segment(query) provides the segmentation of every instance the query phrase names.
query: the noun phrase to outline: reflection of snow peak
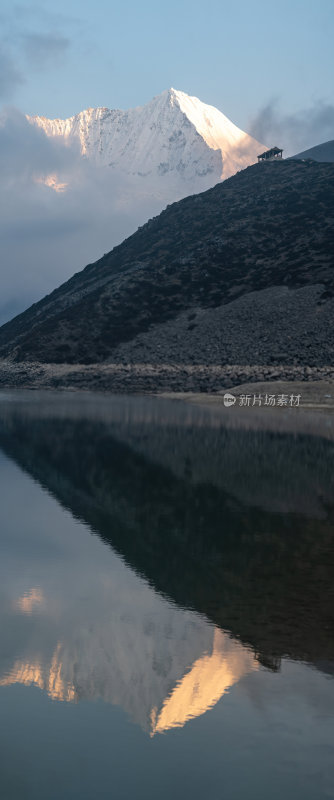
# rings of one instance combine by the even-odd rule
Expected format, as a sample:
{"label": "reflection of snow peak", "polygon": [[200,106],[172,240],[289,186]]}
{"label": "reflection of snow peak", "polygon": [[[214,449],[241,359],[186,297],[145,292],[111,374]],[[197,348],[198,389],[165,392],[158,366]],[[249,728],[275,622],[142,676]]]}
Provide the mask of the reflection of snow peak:
{"label": "reflection of snow peak", "polygon": [[[201,715],[213,707],[229,688],[249,672],[257,668],[257,662],[251,652],[219,630],[214,629],[212,654],[205,653],[195,661],[161,705],[161,710],[154,706],[149,715],[148,727],[152,736],[156,733],[161,733],[176,727],[183,727],[188,720]],[[0,686],[8,686],[18,683],[27,686],[34,685],[45,691],[54,700],[72,702],[87,696],[94,699],[102,695],[98,677],[96,687],[90,683],[89,692],[83,693],[80,687],[76,688],[74,683],[65,679],[65,673],[73,671],[73,665],[66,667],[66,657],[63,646],[58,643],[49,666],[42,666],[39,660],[31,662],[17,661],[7,675],[0,679]],[[102,692],[103,700],[123,706],[121,698],[125,699],[122,688],[117,682],[117,674],[110,673],[105,692]],[[143,722],[146,713],[143,708],[142,715],[142,727],[147,727]],[[138,675],[138,685],[140,686],[142,676]],[[140,697],[136,701],[140,708]]]}
{"label": "reflection of snow peak", "polygon": [[39,609],[44,603],[44,598],[42,590],[40,588],[36,587],[25,593],[16,601],[15,606],[18,610],[25,614],[30,614],[34,611]]}
{"label": "reflection of snow peak", "polygon": [[104,108],[89,108],[65,120],[40,117],[28,117],[29,121],[43,129],[48,136],[61,137],[68,143],[79,143],[82,155],[97,164],[115,168],[133,176],[140,176],[144,182],[149,178],[150,190],[155,177],[157,192],[167,175],[176,177],[181,183],[189,182],[187,191],[203,189],[255,162],[261,144],[234,125],[230,120],[214,107],[203,103],[197,98],[170,88],[146,105],[125,111]]}
{"label": "reflection of snow peak", "polygon": [[[73,524],[71,537],[55,528],[50,541],[58,542],[58,536],[65,551],[62,559],[51,559],[43,549],[36,567],[34,558],[37,547],[32,547],[31,574],[27,591],[27,570],[25,559],[19,562],[18,574],[22,573],[24,582],[14,598],[11,573],[1,565],[2,591],[5,598],[4,609],[7,630],[15,629],[15,647],[11,647],[12,638],[0,650],[0,688],[19,683],[27,687],[37,686],[54,700],[71,702],[98,701],[119,706],[149,735],[182,726],[190,719],[200,715],[212,707],[230,686],[256,667],[256,659],[249,650],[190,609],[182,608],[159,595],[109,548],[82,526],[77,527]],[[43,586],[35,577],[43,572]],[[44,513],[42,538],[44,542]],[[18,548],[13,546],[16,558]]]}
{"label": "reflection of snow peak", "polygon": [[70,702],[76,699],[74,687],[65,683],[62,677],[62,663],[60,657],[61,644],[58,643],[53,655],[50,667],[43,667],[38,660],[32,663],[17,661],[8,675],[0,679],[0,686],[9,686],[18,683],[27,686],[35,685],[46,692],[54,700]]}
{"label": "reflection of snow peak", "polygon": [[182,727],[188,720],[201,715],[214,706],[230,687],[248,672],[257,668],[257,663],[252,653],[237,643],[232,641],[218,629],[215,629],[212,653],[201,656],[192,666],[165,701],[159,714],[155,707],[151,712],[152,734],[164,732],[175,727]]}
{"label": "reflection of snow peak", "polygon": [[44,177],[36,178],[36,183],[41,183],[50,188],[56,192],[64,192],[68,185],[66,182],[60,182],[56,174],[50,174]]}

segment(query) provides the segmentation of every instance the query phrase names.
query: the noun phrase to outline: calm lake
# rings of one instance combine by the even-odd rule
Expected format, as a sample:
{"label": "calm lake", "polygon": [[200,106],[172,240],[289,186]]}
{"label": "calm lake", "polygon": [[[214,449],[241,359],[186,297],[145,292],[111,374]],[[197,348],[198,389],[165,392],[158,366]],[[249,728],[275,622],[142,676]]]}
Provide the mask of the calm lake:
{"label": "calm lake", "polygon": [[0,462],[1,484],[0,525],[0,800],[195,800],[321,800],[334,797],[334,447],[332,434],[282,429],[273,425],[249,424],[241,409],[220,414],[176,401],[38,392],[0,393]]}

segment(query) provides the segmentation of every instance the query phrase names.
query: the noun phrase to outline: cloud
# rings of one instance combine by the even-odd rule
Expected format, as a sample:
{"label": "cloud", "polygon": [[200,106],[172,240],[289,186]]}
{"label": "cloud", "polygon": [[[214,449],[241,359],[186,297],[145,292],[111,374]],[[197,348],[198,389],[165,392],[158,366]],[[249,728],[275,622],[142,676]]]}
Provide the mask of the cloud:
{"label": "cloud", "polygon": [[283,147],[285,156],[291,155],[334,138],[334,106],[320,101],[307,109],[300,110],[293,114],[284,114],[279,111],[277,99],[273,99],[265,105],[251,121],[249,127],[250,134],[260,141],[265,142],[268,147],[275,145]]}
{"label": "cloud", "polygon": [[3,48],[0,43],[0,100],[9,100],[15,92],[16,88],[23,83],[23,76],[16,66],[14,59]]}
{"label": "cloud", "polygon": [[[150,217],[158,213],[165,204],[163,198],[155,199],[147,191],[141,178],[129,177],[115,169],[96,166],[81,156],[78,148],[67,146],[61,138],[45,136],[44,131],[28,122],[25,116],[11,107],[0,116],[0,171],[2,178],[0,185],[0,258],[1,272],[0,325],[49,292],[87,264],[94,261],[133,232]],[[58,182],[69,185],[65,192],[53,191],[51,180],[49,186],[44,184],[49,175],[56,176]]]}
{"label": "cloud", "polygon": [[29,73],[43,69],[52,69],[66,57],[72,43],[68,35],[69,28],[75,30],[77,34],[82,30],[80,20],[54,12],[50,12],[35,4],[25,6],[19,5],[8,6],[0,11],[0,100],[6,101],[11,100],[19,86],[29,80]]}
{"label": "cloud", "polygon": [[30,33],[22,35],[24,53],[29,64],[36,69],[54,64],[65,56],[70,46],[70,40],[66,37],[59,34],[47,33]]}
{"label": "cloud", "polygon": [[62,172],[66,169],[73,168],[80,159],[80,153],[79,148],[66,146],[63,141],[57,137],[49,138],[45,135],[44,131],[30,124],[24,114],[14,108],[6,108],[0,114],[0,170],[4,186],[7,179],[10,184],[26,182],[43,176],[51,172]]}

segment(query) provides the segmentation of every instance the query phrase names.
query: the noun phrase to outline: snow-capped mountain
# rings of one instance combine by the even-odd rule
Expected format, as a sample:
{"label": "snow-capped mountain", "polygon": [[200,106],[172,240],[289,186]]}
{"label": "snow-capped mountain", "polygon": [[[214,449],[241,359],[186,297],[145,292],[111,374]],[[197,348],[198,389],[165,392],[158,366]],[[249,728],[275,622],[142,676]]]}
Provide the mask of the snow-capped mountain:
{"label": "snow-capped mountain", "polygon": [[[11,144],[11,159],[4,147],[0,154],[4,158],[0,191],[0,260],[7,265],[0,301],[0,324],[6,321],[79,270],[121,242],[149,219],[157,215],[168,205],[187,196],[204,191],[255,161],[264,146],[239,129],[215,108],[181,92],[169,89],[144,106],[124,111],[102,108],[91,108],[65,120],[37,116],[20,119],[9,110],[0,123],[4,141]],[[46,258],[45,236],[49,239]]]}
{"label": "snow-capped mountain", "polygon": [[204,190],[256,161],[257,154],[264,146],[238,128],[218,110],[180,91],[169,89],[144,106],[124,111],[105,108],[90,108],[68,119],[48,119],[44,117],[28,117],[29,121],[43,129],[48,136],[62,137],[69,143],[79,141],[82,155],[99,166],[106,166],[120,170],[128,175],[145,179],[146,189],[160,195],[167,188],[168,200],[176,200],[183,195]]}

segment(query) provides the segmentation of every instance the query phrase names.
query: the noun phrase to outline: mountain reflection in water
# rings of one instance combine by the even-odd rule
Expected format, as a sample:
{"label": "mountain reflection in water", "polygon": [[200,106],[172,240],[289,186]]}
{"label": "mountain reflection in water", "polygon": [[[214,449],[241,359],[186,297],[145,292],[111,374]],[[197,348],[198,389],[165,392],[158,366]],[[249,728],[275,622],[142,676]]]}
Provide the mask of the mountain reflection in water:
{"label": "mountain reflection in water", "polygon": [[[164,666],[171,655],[157,647],[161,642],[161,637],[152,629],[147,642],[145,631],[139,643],[137,634],[125,620],[117,620],[119,627],[126,631],[126,641],[120,641],[120,633],[112,623],[106,628],[98,623],[91,633],[91,645],[87,652],[84,639],[87,632],[83,629],[72,632],[77,645],[73,648],[73,639],[64,645],[58,643],[49,663],[16,661],[13,667],[5,676],[0,678],[0,686],[10,686],[17,683],[27,686],[35,686],[47,692],[50,698],[57,701],[76,702],[81,699],[102,699],[106,702],[122,706],[142,728],[151,734],[162,733],[175,727],[182,727],[187,721],[204,713],[214,706],[231,686],[252,670],[257,668],[257,661],[250,652],[218,629],[212,631],[212,651],[205,651],[188,667],[186,659],[195,651],[210,643],[211,631],[205,623],[197,626],[186,625],[179,640],[174,629],[171,646],[179,651],[171,669],[165,668],[157,674],[157,665],[164,655]],[[121,672],[130,661],[134,662],[132,674]],[[174,675],[181,675],[183,669],[184,673],[170,691]],[[183,615],[181,610],[178,616],[182,619]]]}
{"label": "mountain reflection in water", "polygon": [[[38,402],[38,396],[30,402],[9,401],[0,403],[0,445],[4,453],[52,494],[76,519],[86,523],[86,539],[79,528],[70,541],[46,530],[40,553],[32,534],[31,553],[24,552],[25,568],[14,582],[7,566],[18,543],[6,544],[2,572],[3,607],[0,623],[5,637],[12,632],[0,663],[0,686],[37,686],[55,700],[71,702],[100,699],[122,707],[151,736],[180,726],[209,710],[239,680],[262,665],[277,671],[283,657],[309,662],[326,673],[334,673],[334,641],[333,446],[330,438],[230,428],[222,424],[209,425],[195,410],[189,422],[188,413],[163,405],[161,413],[138,415],[124,403],[123,414],[110,403],[99,414],[94,404]],[[40,582],[35,582],[36,558]]]}

